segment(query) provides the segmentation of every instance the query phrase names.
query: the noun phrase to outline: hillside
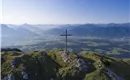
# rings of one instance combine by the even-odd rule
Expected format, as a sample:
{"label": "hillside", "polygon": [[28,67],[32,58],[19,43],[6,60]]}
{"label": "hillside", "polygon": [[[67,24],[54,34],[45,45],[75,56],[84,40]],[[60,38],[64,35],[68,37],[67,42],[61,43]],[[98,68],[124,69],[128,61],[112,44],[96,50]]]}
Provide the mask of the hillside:
{"label": "hillside", "polygon": [[22,79],[31,80],[73,80],[130,80],[130,60],[126,60],[115,58],[105,56],[94,53],[82,53],[79,55],[73,52],[67,55],[62,51],[57,50],[41,51],[37,51],[23,52],[19,50],[13,50],[7,49],[9,50],[3,50],[1,53],[1,62],[2,80],[7,80],[5,79],[9,78],[9,80],[24,80]]}

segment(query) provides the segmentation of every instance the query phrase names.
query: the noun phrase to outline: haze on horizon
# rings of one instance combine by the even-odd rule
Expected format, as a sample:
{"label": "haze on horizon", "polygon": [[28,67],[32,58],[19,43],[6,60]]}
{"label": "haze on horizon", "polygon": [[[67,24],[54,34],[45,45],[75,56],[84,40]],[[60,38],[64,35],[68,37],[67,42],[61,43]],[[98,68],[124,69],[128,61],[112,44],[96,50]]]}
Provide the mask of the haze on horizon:
{"label": "haze on horizon", "polygon": [[31,24],[75,24],[94,23],[123,23],[130,22],[129,20],[130,18],[129,14],[130,12],[130,1],[128,0],[2,0],[2,23],[5,24],[22,24],[26,23]]}

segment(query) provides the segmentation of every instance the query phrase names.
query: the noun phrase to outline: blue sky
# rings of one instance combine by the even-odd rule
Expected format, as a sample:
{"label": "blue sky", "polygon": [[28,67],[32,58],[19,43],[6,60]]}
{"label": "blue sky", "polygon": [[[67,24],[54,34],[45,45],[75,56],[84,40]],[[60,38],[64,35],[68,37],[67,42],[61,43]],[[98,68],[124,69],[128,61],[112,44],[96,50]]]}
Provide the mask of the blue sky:
{"label": "blue sky", "polygon": [[129,0],[2,0],[2,23],[11,24],[22,24],[26,23],[31,24],[76,24],[93,23],[122,23],[129,22],[130,4]]}

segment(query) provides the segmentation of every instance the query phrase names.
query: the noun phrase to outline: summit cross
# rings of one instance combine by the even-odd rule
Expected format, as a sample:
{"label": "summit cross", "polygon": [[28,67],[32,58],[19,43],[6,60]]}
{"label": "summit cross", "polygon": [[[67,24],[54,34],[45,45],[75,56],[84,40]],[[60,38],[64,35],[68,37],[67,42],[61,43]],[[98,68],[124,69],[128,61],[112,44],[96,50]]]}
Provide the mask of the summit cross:
{"label": "summit cross", "polygon": [[72,36],[72,34],[68,34],[67,32],[67,28],[66,31],[66,33],[64,34],[59,35],[61,36],[65,36],[66,40],[65,49],[66,54],[67,52],[67,38],[68,36]]}

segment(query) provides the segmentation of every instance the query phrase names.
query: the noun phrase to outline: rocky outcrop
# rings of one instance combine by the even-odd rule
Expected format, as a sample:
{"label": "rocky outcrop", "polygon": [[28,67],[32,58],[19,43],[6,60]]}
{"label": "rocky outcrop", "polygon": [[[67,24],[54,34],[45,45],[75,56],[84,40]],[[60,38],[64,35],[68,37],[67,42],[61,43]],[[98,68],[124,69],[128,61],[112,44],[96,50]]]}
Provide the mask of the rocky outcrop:
{"label": "rocky outcrop", "polygon": [[[129,74],[130,68],[129,62],[127,63],[122,60],[114,58],[107,57],[96,54],[85,54],[77,55],[73,53],[67,54],[63,52],[53,51],[47,52],[49,51],[37,51],[37,52],[23,53],[17,55],[13,55],[8,52],[2,54],[2,63],[1,67],[2,80],[44,80],[42,79],[47,80],[128,80],[130,79]],[[122,71],[126,72],[124,76],[123,74]],[[111,71],[111,66],[114,66]],[[120,75],[117,73],[120,72]],[[110,63],[109,64],[109,65],[106,64]],[[123,76],[123,77],[121,76],[122,74]]]}

